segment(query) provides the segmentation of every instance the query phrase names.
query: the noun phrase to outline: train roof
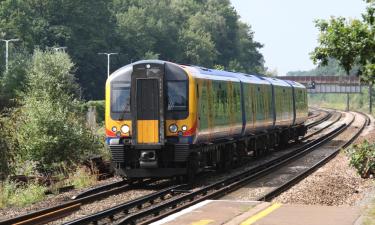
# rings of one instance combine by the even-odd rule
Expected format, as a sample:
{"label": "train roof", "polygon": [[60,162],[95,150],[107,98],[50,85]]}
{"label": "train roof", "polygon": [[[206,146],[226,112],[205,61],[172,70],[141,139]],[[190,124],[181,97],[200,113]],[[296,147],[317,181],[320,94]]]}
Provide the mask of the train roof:
{"label": "train roof", "polygon": [[295,81],[287,80],[283,80],[286,82],[293,86],[293,87],[298,88],[305,88],[305,86],[300,83],[299,83]]}
{"label": "train roof", "polygon": [[291,85],[285,81],[283,80],[272,77],[263,77],[264,79],[268,81],[273,85],[278,86],[291,87]]}
{"label": "train roof", "polygon": [[[202,68],[195,66],[186,66],[182,65],[183,68],[187,68],[193,75],[195,77],[203,79],[209,79],[227,81],[232,81],[239,82],[241,81],[238,77],[234,76],[225,76],[219,73],[213,72],[213,70],[204,68]],[[229,73],[231,72],[226,72]],[[217,71],[216,69],[215,71]]]}
{"label": "train roof", "polygon": [[262,84],[270,84],[278,86],[285,86],[289,87],[292,86],[298,88],[305,88],[303,85],[297,82],[288,80],[283,80],[272,77],[268,77],[257,75],[247,74],[234,72],[230,72],[221,70],[209,69],[193,65],[188,65],[178,64],[171,62],[160,60],[141,60],[122,67],[111,74],[110,79],[119,75],[127,72],[131,69],[133,65],[145,63],[157,64],[161,64],[168,63],[174,64],[183,68],[187,68],[195,77],[205,79],[222,80],[240,82]]}
{"label": "train roof", "polygon": [[211,69],[204,68],[196,66],[183,66],[188,68],[189,70],[193,72],[194,76],[199,77],[207,77],[208,79],[208,75],[211,78],[223,80],[227,80],[231,78],[235,80],[247,83],[266,84],[270,84],[261,77],[257,75],[252,75],[241,73],[231,72],[219,70]]}

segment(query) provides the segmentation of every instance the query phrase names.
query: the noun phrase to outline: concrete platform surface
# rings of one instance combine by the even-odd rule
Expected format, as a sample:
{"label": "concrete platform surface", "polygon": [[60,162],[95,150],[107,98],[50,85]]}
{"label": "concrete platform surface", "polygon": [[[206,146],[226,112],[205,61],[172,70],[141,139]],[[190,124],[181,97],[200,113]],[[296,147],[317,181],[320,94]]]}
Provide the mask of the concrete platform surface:
{"label": "concrete platform surface", "polygon": [[202,202],[167,217],[159,221],[152,223],[152,225],[216,225],[220,224],[229,225],[237,225],[235,224],[248,225],[252,224],[261,225],[356,225],[360,224],[360,209],[353,207],[314,206],[300,205],[284,205],[276,203],[253,201],[208,200],[207,200]]}

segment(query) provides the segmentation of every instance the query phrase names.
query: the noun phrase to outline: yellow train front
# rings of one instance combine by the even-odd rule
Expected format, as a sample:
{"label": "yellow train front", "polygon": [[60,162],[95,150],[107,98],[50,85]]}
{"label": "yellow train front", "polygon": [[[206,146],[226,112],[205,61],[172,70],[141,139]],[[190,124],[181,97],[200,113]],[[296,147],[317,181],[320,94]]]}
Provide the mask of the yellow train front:
{"label": "yellow train front", "polygon": [[297,139],[305,134],[306,128],[303,124],[307,117],[307,103],[306,90],[304,86],[294,82],[287,82],[276,79],[208,69],[195,66],[186,66],[158,60],[144,60],[125,66],[114,72],[106,82],[106,129],[107,143],[111,151],[113,163],[118,174],[130,178],[167,177],[186,175],[191,178],[202,169],[211,167],[225,169],[238,162],[244,157],[261,156],[293,139]]}

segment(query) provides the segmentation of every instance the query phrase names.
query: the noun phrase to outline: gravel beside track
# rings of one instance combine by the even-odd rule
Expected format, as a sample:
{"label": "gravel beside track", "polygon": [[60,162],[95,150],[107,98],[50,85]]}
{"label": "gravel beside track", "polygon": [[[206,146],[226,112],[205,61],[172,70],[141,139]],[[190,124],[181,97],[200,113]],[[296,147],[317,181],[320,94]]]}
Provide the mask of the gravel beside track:
{"label": "gravel beside track", "polygon": [[0,220],[4,220],[6,219],[15,217],[24,214],[34,211],[54,206],[56,206],[64,202],[69,201],[71,197],[81,192],[89,189],[95,187],[115,182],[120,180],[122,179],[118,177],[114,177],[105,180],[99,181],[93,186],[82,189],[75,189],[71,191],[63,193],[56,195],[49,195],[42,201],[38,202],[26,207],[12,207],[1,209],[0,210]]}
{"label": "gravel beside track", "polygon": [[67,217],[65,217],[59,220],[49,223],[50,224],[61,224],[95,213],[115,206],[120,204],[140,197],[151,193],[155,191],[153,190],[132,190],[121,194],[111,196],[102,200],[93,202],[89,204],[83,205],[79,211],[75,212]]}
{"label": "gravel beside track", "polygon": [[[303,180],[273,200],[275,202],[291,204],[323,205],[334,206],[349,205],[351,206],[358,205],[366,195],[373,187],[373,181],[369,179],[363,179],[356,173],[355,169],[349,166],[349,158],[342,152],[335,157],[335,158]],[[356,143],[360,143],[363,139],[375,140],[375,133],[372,120],[372,125],[368,126],[356,141]],[[353,126],[358,126],[358,123],[354,122]],[[357,118],[361,115],[357,114]]]}
{"label": "gravel beside track", "polygon": [[[117,195],[111,196],[102,200],[81,206],[80,210],[62,219],[49,223],[50,224],[60,224],[80,218],[85,216],[120,204],[151,193],[157,190],[153,189],[154,190],[149,189],[145,190],[141,189],[137,189],[129,191]],[[57,205],[61,203],[70,199],[69,198],[84,190],[75,190],[55,196],[48,197],[47,199],[43,201],[24,208],[11,208],[0,210],[0,220],[13,217],[33,211]],[[199,179],[197,186],[204,185],[232,175],[240,172],[256,165],[262,163],[262,161],[266,161],[285,153],[292,149],[276,152],[270,156],[265,159],[258,160],[249,164],[233,170],[229,172],[220,174],[209,174],[208,176],[204,176],[203,179]],[[101,182],[97,185],[101,185],[120,180],[120,178],[112,178]],[[320,116],[315,117],[314,120],[317,120]],[[292,147],[293,149],[299,145]],[[325,124],[319,125],[321,126]]]}

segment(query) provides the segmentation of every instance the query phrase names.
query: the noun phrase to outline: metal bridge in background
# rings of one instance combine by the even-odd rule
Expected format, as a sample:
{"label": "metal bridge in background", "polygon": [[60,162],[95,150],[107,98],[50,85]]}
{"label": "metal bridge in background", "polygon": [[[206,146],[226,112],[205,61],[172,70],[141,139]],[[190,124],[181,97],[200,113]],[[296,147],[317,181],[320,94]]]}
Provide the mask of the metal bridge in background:
{"label": "metal bridge in background", "polygon": [[279,79],[296,81],[304,85],[308,88],[308,93],[361,93],[362,88],[361,83],[359,77],[355,76],[280,76]]}
{"label": "metal bridge in background", "polygon": [[[349,94],[361,93],[362,88],[360,78],[356,76],[278,76],[279,79],[296,81],[306,86],[308,93],[314,94],[315,93],[330,93],[343,94],[347,94],[346,110],[349,111]],[[369,108],[370,114],[372,111],[372,89],[370,86],[369,91]]]}

